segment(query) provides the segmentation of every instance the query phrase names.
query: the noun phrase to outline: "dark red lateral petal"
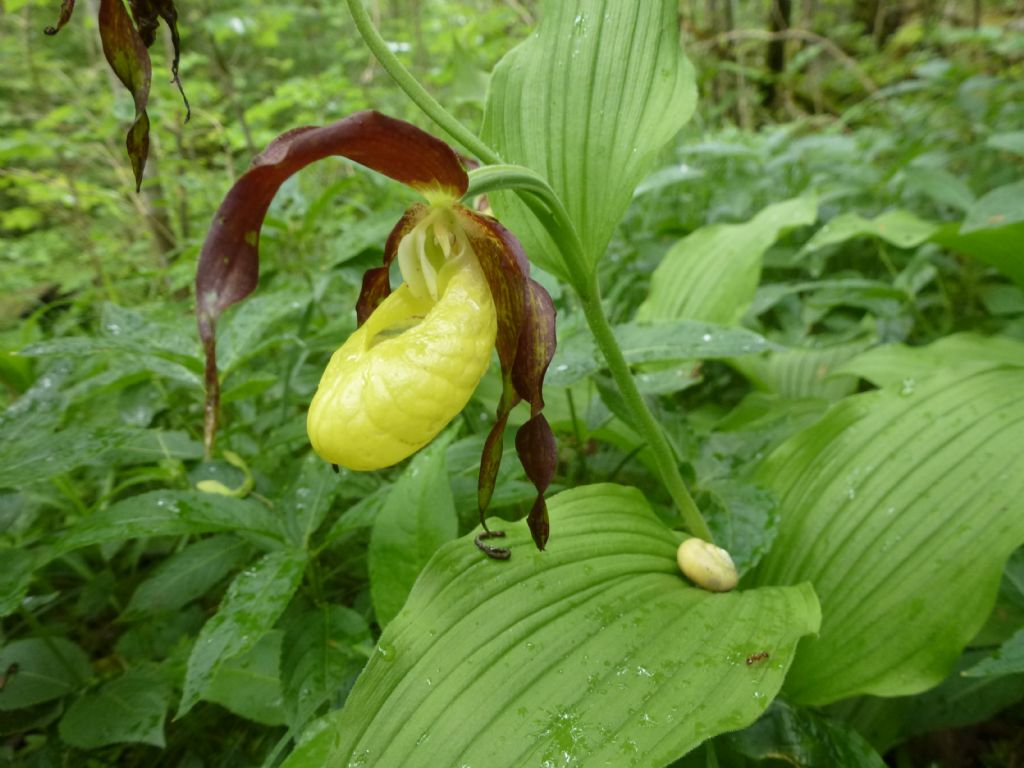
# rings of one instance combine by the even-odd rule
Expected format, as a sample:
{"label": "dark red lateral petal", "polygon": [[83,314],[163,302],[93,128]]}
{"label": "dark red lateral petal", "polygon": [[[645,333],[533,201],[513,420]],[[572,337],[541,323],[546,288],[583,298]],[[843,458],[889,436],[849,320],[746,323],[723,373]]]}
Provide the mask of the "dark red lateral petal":
{"label": "dark red lateral petal", "polygon": [[216,427],[217,401],[215,387],[211,390],[210,382],[216,380],[215,326],[217,318],[228,307],[249,295],[256,287],[259,272],[258,249],[260,230],[272,199],[283,182],[311,163],[330,156],[343,156],[425,193],[443,193],[457,200],[464,192],[469,181],[454,152],[442,141],[409,124],[372,111],[358,113],[328,126],[296,128],[279,136],[253,162],[252,166],[231,188],[214,217],[202,249],[196,276],[197,319],[206,354],[207,373],[206,446],[210,449]]}
{"label": "dark red lateral petal", "polygon": [[101,0],[98,15],[98,22],[102,46],[106,59],[121,82],[132,94],[135,107],[135,119],[126,136],[126,147],[133,169],[137,191],[140,190],[149,147],[149,119],[146,111],[151,81],[151,62],[144,43],[121,0]]}
{"label": "dark red lateral petal", "polygon": [[462,206],[456,206],[455,210],[488,282],[497,313],[498,329],[496,344],[503,375],[507,375],[512,369],[517,352],[526,299],[526,286],[528,278],[529,264],[519,242],[510,232],[494,219],[484,216]]}
{"label": "dark red lateral petal", "polygon": [[49,26],[44,29],[44,34],[52,36],[57,34],[61,28],[67,24],[71,17],[75,6],[75,0],[63,0],[61,6],[57,23],[53,26]]}
{"label": "dark red lateral petal", "polygon": [[538,412],[518,430],[516,436],[516,448],[527,476],[535,486],[538,494],[528,518],[528,524],[537,547],[543,550],[549,536],[549,523],[544,494],[552,481],[557,465],[557,445],[552,431],[545,417]]}
{"label": "dark red lateral petal", "polygon": [[521,400],[516,394],[510,378],[507,374],[503,379],[503,392],[497,411],[496,420],[487,437],[482,451],[478,483],[478,507],[482,523],[492,497],[503,452],[503,436],[511,410]]}
{"label": "dark red lateral petal", "polygon": [[556,340],[555,320],[556,311],[550,296],[540,284],[530,278],[527,283],[525,311],[518,349],[512,371],[513,382],[519,395],[532,405],[532,414],[537,415],[544,407],[542,386],[544,377],[555,352]]}

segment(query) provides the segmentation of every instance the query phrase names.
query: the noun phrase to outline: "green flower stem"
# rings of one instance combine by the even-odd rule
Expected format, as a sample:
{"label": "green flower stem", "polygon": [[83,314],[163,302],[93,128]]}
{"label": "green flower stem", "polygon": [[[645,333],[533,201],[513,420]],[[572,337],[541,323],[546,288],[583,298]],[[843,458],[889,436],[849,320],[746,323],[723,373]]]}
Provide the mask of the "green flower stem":
{"label": "green flower stem", "polygon": [[616,339],[602,306],[599,287],[596,275],[592,277],[588,291],[580,296],[581,304],[589,326],[604,357],[610,372],[627,406],[633,414],[638,430],[651,447],[663,483],[683,517],[684,524],[693,535],[710,542],[714,540],[705,521],[681,477],[675,453],[639,391],[628,364]]}
{"label": "green flower stem", "polygon": [[634,415],[639,429],[653,451],[663,483],[682,514],[685,525],[696,536],[711,542],[711,534],[680,474],[674,452],[639,391],[605,314],[595,273],[588,266],[579,236],[561,200],[544,179],[525,167],[503,165],[499,155],[434,99],[396,57],[373,24],[361,0],[345,0],[358,30],[373,54],[398,85],[431,119],[464,147],[490,166],[470,173],[470,195],[497,189],[516,189],[526,193],[522,198],[560,246],[571,283],[580,297],[587,321],[623,398]]}
{"label": "green flower stem", "polygon": [[374,56],[400,87],[422,111],[454,139],[484,162],[490,164],[502,163],[499,155],[434,99],[396,57],[375,27],[363,5],[363,0],[346,0],[357,29]]}

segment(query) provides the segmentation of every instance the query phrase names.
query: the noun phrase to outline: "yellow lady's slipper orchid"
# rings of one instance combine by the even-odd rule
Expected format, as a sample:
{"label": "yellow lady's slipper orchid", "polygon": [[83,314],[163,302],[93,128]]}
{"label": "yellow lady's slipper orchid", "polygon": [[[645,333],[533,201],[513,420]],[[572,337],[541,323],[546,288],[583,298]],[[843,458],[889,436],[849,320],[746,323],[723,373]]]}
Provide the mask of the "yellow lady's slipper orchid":
{"label": "yellow lady's slipper orchid", "polygon": [[[332,356],[308,411],[307,426],[313,449],[328,462],[355,470],[375,470],[400,462],[433,439],[466,405],[496,350],[501,367],[503,391],[493,426],[484,443],[478,486],[478,504],[483,531],[476,544],[491,557],[506,558],[509,550],[485,545],[482,540],[502,535],[488,530],[483,518],[494,488],[502,451],[502,436],[513,406],[524,400],[530,404],[530,419],[517,430],[516,448],[526,474],[538,491],[528,521],[535,543],[542,550],[549,534],[545,493],[558,462],[554,437],[543,413],[542,383],[555,348],[554,307],[546,291],[529,277],[529,264],[516,238],[498,222],[458,203],[468,189],[468,177],[456,153],[445,143],[411,125],[374,112],[362,112],[327,126],[297,128],[275,139],[231,189],[217,212],[203,247],[196,275],[197,319],[206,354],[206,447],[211,448],[217,426],[219,406],[215,323],[222,311],[252,293],[259,278],[259,231],[279,185],[306,165],[331,155],[341,155],[410,186],[424,195],[427,204],[412,205],[395,227],[384,246],[384,265],[367,271],[356,308],[359,327]],[[388,267],[397,259],[404,282],[392,293]]]}
{"label": "yellow lady's slipper orchid", "polygon": [[325,460],[357,471],[375,470],[398,463],[430,442],[465,406],[490,363],[497,331],[497,318],[489,286],[464,233],[454,227],[450,210],[438,207],[405,236],[398,248],[399,264],[406,281],[377,307],[367,320],[332,356],[308,412],[307,427],[313,449]]}

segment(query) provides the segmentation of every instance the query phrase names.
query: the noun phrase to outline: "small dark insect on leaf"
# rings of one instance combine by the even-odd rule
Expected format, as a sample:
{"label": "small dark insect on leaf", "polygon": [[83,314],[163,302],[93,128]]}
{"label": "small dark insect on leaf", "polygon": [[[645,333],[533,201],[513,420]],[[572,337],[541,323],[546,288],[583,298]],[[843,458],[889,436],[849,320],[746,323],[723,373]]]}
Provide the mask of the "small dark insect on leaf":
{"label": "small dark insect on leaf", "polygon": [[769,652],[765,651],[762,651],[747,657],[746,662],[748,666],[761,662],[769,658]]}
{"label": "small dark insect on leaf", "polygon": [[7,685],[13,677],[19,670],[19,666],[17,662],[14,662],[9,665],[4,674],[0,679],[0,692],[3,692]]}
{"label": "small dark insect on leaf", "polygon": [[331,466],[335,474],[340,474],[340,470],[339,465],[335,464],[332,464]]}

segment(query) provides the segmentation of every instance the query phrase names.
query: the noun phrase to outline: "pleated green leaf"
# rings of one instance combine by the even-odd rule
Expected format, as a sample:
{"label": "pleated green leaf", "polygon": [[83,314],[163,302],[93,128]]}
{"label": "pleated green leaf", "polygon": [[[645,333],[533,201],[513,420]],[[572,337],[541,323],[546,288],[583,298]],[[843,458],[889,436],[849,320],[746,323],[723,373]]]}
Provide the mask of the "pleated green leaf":
{"label": "pleated green leaf", "polygon": [[797,349],[733,359],[729,363],[744,375],[758,390],[791,398],[815,397],[831,400],[837,400],[853,393],[857,385],[857,378],[847,373],[837,373],[836,369],[843,363],[863,351],[873,342],[870,338],[825,347]]}
{"label": "pleated green leaf", "polygon": [[324,765],[499,768],[546,764],[664,766],[715,734],[744,727],[760,716],[781,685],[799,638],[818,627],[818,605],[808,585],[714,594],[689,586],[674,563],[679,536],[664,528],[637,490],[602,484],[567,491],[550,499],[550,513],[557,530],[544,553],[536,551],[524,522],[506,525],[513,558],[503,563],[485,558],[466,537],[443,546],[419,578],[404,609],[381,635],[377,651],[355,685],[341,714],[320,723],[286,763],[287,768],[319,768]]}
{"label": "pleated green leaf", "polygon": [[788,229],[811,224],[817,219],[817,201],[812,198],[794,198],[765,208],[749,221],[738,224],[714,224],[697,230],[670,248],[652,276],[650,297],[639,307],[637,319],[643,321],[690,319],[729,325],[736,324],[753,301],[760,278],[764,252]]}
{"label": "pleated green leaf", "polygon": [[1004,336],[986,336],[975,333],[950,334],[924,347],[910,347],[900,344],[889,344],[876,347],[848,361],[838,369],[838,373],[858,376],[880,387],[898,387],[905,392],[913,391],[918,382],[954,369],[961,372],[982,367],[997,367],[1001,365],[1024,366],[1024,342]]}
{"label": "pleated green leaf", "polygon": [[[540,5],[541,22],[535,34],[504,57],[493,73],[485,111],[482,137],[499,151],[504,161],[529,166],[547,179],[566,206],[579,233],[591,266],[599,259],[632,198],[633,188],[651,171],[658,152],[689,119],[696,105],[695,72],[680,48],[675,0],[548,0]],[[490,199],[501,220],[518,235],[531,259],[548,270],[568,279],[562,256],[535,219],[514,195],[499,192]]]}
{"label": "pleated green leaf", "polygon": [[1024,398],[1024,369],[993,368],[961,374],[935,375],[912,389],[893,388],[849,398],[838,404],[822,421],[785,442],[764,464],[759,477],[779,498],[781,524],[773,547],[749,582],[776,585],[812,582],[821,601],[823,617],[820,636],[804,641],[785,685],[789,699],[801,703],[822,704],[861,693],[892,696],[916,693],[939,683],[983,624],[993,604],[1006,558],[1024,542]]}

